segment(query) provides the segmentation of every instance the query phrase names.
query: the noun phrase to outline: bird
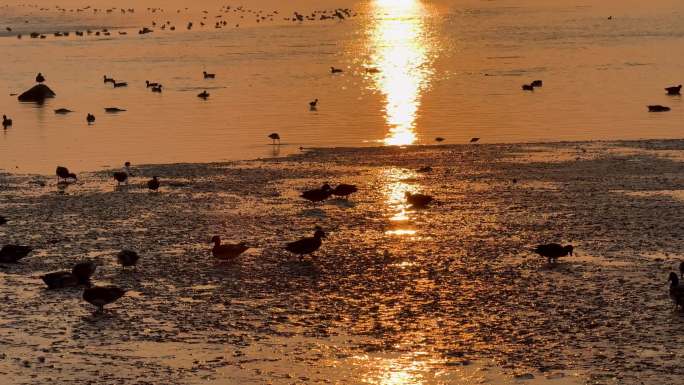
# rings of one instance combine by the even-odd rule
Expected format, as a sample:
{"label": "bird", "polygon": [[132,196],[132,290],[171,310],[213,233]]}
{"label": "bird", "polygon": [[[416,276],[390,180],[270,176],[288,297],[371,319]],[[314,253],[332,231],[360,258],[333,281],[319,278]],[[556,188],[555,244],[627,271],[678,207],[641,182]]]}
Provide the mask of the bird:
{"label": "bird", "polygon": [[543,81],[541,80],[535,80],[530,83],[531,86],[536,88],[537,87],[542,87],[543,85]]}
{"label": "bird", "polygon": [[115,82],[116,81],[112,78],[110,78],[105,75],[103,77],[105,85],[106,83],[110,83],[114,84]]}
{"label": "bird", "polygon": [[122,171],[118,171],[113,173],[113,177],[117,182],[117,186],[118,186],[122,183],[127,183],[128,177],[129,176],[128,173]]}
{"label": "bird", "polygon": [[159,85],[152,87],[151,90],[152,92],[161,93],[162,91],[162,86],[160,83]]}
{"label": "bird", "polygon": [[83,261],[85,262],[80,262],[75,265],[72,269],[72,273],[77,279],[79,284],[83,284],[88,285],[90,284],[90,279],[95,272],[97,267],[93,261]]}
{"label": "bird", "polygon": [[236,244],[226,244],[222,245],[221,240],[219,236],[212,236],[211,242],[215,244],[212,249],[212,254],[216,259],[225,260],[231,260],[236,258],[244,252],[249,249],[245,242],[241,242]]}
{"label": "bird", "polygon": [[522,90],[527,91],[534,91],[534,86],[533,86],[530,84],[526,84],[522,85]]}
{"label": "bird", "polygon": [[67,114],[73,112],[73,111],[66,108],[60,108],[55,110],[54,109],[55,114]]}
{"label": "bird", "polygon": [[271,133],[268,137],[273,140],[273,145],[277,144],[276,143],[276,139],[278,142],[279,145],[280,143],[280,137],[278,133]]}
{"label": "bird", "polygon": [[208,73],[205,71],[203,71],[204,80],[205,79],[213,79],[217,76],[213,73]]}
{"label": "bird", "polygon": [[425,166],[415,170],[419,173],[428,173],[433,171],[433,168],[430,166]]}
{"label": "bird", "polygon": [[87,302],[97,307],[98,308],[97,312],[101,312],[104,310],[104,306],[114,302],[123,296],[127,291],[115,286],[96,286],[94,287],[86,288],[83,293],[83,299]]}
{"label": "bird", "polygon": [[670,107],[659,105],[649,105],[648,108],[649,112],[665,112],[670,111]]}
{"label": "bird", "polygon": [[470,143],[475,143],[479,141],[481,139],[478,137],[474,137],[470,139]]}
{"label": "bird", "polygon": [[54,272],[43,275],[40,277],[47,286],[48,289],[51,290],[70,287],[74,287],[78,286],[79,282],[77,277],[71,272],[67,271],[61,271],[57,272]]}
{"label": "bird", "polygon": [[437,142],[442,142],[446,139],[442,137],[436,137],[435,140]]}
{"label": "bird", "polygon": [[210,95],[205,89],[203,92],[197,95],[200,98],[207,99]]}
{"label": "bird", "polygon": [[153,178],[147,182],[147,186],[149,190],[154,191],[158,191],[159,187],[160,187],[160,183],[157,176],[153,176]]}
{"label": "bird", "polygon": [[105,110],[105,112],[109,113],[113,113],[124,112],[127,110],[116,107],[106,107]]}
{"label": "bird", "polygon": [[159,86],[159,84],[155,82],[154,83],[149,81],[149,80],[144,81],[146,82],[146,87],[148,88],[155,87]]}
{"label": "bird", "polygon": [[123,268],[133,266],[135,266],[140,257],[137,252],[130,250],[124,249],[117,254],[117,258],[119,263],[121,264]]}
{"label": "bird", "polygon": [[309,102],[309,105],[311,109],[315,109],[317,107],[318,101],[319,99],[317,98],[313,101]]}
{"label": "bird", "polygon": [[338,73],[342,73],[343,71],[342,69],[336,68],[331,66],[330,69],[331,67],[331,73],[333,74]]}
{"label": "bird", "polygon": [[285,249],[290,252],[299,256],[299,260],[301,261],[305,255],[312,254],[320,248],[322,244],[322,238],[325,238],[326,236],[325,232],[318,225],[313,237],[308,237],[302,238],[296,241],[292,242],[286,244]]}
{"label": "bird", "polygon": [[572,256],[573,254],[574,246],[570,245],[563,246],[557,243],[550,243],[548,244],[543,244],[537,245],[533,252],[543,257],[547,258],[549,263],[553,263],[557,262],[557,259],[568,255]]}
{"label": "bird", "polygon": [[39,83],[43,83],[45,81],[45,77],[40,73],[38,73],[35,79],[36,82]]}
{"label": "bird", "polygon": [[669,293],[670,297],[675,304],[675,310],[680,306],[684,309],[684,285],[680,285],[679,279],[674,271],[669,274],[668,281],[670,282]]}
{"label": "bird", "polygon": [[72,179],[77,180],[76,174],[69,171],[68,168],[62,166],[58,166],[56,169],[57,180],[64,179],[66,183],[67,179]]}
{"label": "bird", "polygon": [[421,194],[413,194],[407,191],[405,194],[406,201],[412,206],[418,208],[425,208],[433,201],[433,197],[429,195]]}
{"label": "bird", "polygon": [[680,95],[680,91],[681,91],[682,86],[681,84],[677,86],[668,87],[664,89],[666,90],[668,95]]}
{"label": "bird", "polygon": [[6,128],[13,125],[12,119],[9,118],[5,115],[3,115],[3,117],[2,124],[4,128]]}
{"label": "bird", "polygon": [[348,184],[339,184],[331,191],[332,195],[337,196],[343,197],[347,198],[350,195],[358,191],[358,190],[357,186]]}
{"label": "bird", "polygon": [[10,245],[12,244],[3,246],[0,250],[0,263],[16,263],[21,259],[27,256],[32,250],[32,248],[28,246],[16,245]]}
{"label": "bird", "polygon": [[324,184],[321,189],[315,189],[304,191],[300,196],[300,197],[310,201],[315,205],[316,203],[321,202],[329,198],[332,194],[332,188],[328,184]]}
{"label": "bird", "polygon": [[112,83],[114,88],[126,87],[128,86],[127,82],[114,82]]}
{"label": "bird", "polygon": [[95,122],[95,116],[92,114],[88,113],[86,119],[89,124],[91,124]]}

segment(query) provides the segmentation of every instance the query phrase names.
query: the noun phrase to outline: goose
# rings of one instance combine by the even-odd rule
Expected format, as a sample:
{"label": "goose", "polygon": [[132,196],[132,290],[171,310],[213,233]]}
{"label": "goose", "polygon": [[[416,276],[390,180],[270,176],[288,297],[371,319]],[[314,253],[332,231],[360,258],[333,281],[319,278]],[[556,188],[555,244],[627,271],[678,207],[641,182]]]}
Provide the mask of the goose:
{"label": "goose", "polygon": [[332,194],[332,188],[328,184],[324,184],[321,189],[315,189],[304,191],[300,196],[300,197],[310,201],[315,205],[316,203],[321,202],[329,198]]}
{"label": "goose", "polygon": [[54,272],[43,275],[40,277],[47,286],[48,290],[51,290],[78,286],[79,282],[78,278],[71,272],[67,271],[61,271],[57,272]]}
{"label": "goose", "polygon": [[146,87],[148,88],[155,87],[159,86],[159,83],[153,82],[155,83],[148,81],[150,80],[146,80],[145,83],[146,83]]}
{"label": "goose", "polygon": [[109,113],[113,113],[124,112],[127,110],[116,107],[106,107],[105,110],[105,112]]}
{"label": "goose", "polygon": [[543,81],[541,80],[535,80],[530,83],[531,86],[536,88],[537,87],[542,87],[543,85]]}
{"label": "goose", "polygon": [[159,85],[152,87],[151,90],[152,92],[161,93],[162,91],[162,86],[160,83]]}
{"label": "goose", "polygon": [[221,240],[219,236],[213,236],[211,242],[215,244],[212,249],[212,254],[216,259],[225,260],[231,260],[236,258],[244,252],[249,249],[245,242],[241,242],[237,244],[226,244],[222,245]]}
{"label": "goose", "polygon": [[677,86],[668,87],[664,89],[666,90],[668,95],[680,95],[680,91],[681,91],[682,86],[681,84]]}
{"label": "goose", "polygon": [[296,241],[292,242],[286,244],[285,249],[290,252],[299,256],[300,261],[303,259],[304,255],[311,254],[318,250],[322,244],[322,238],[326,237],[325,232],[321,228],[317,226],[313,237],[308,237],[302,238]]}
{"label": "goose", "polygon": [[0,250],[0,263],[16,263],[21,259],[27,256],[32,250],[32,248],[28,246],[16,245],[4,245]]}
{"label": "goose", "polygon": [[123,296],[127,291],[115,286],[96,286],[94,287],[86,288],[83,293],[83,299],[87,302],[97,307],[97,312],[101,312],[104,310],[104,306],[114,302]]}
{"label": "goose", "polygon": [[91,124],[95,122],[95,116],[92,114],[88,113],[87,116],[86,121],[87,119],[88,124]]}
{"label": "goose", "polygon": [[549,244],[543,244],[537,245],[533,252],[543,257],[547,258],[549,263],[553,263],[557,262],[557,259],[568,255],[572,256],[573,254],[574,246],[570,245],[563,246],[557,243],[551,243]]}
{"label": "goose", "polygon": [[214,79],[216,75],[212,73],[208,73],[205,71],[203,71],[204,80],[205,79]]}
{"label": "goose", "polygon": [[160,187],[160,183],[157,176],[153,176],[153,178],[147,182],[147,186],[149,190],[154,191],[158,191],[159,187]]}
{"label": "goose", "polygon": [[474,137],[470,139],[470,143],[475,143],[479,141],[481,139],[478,137]]}
{"label": "goose", "polygon": [[412,206],[418,208],[425,208],[433,201],[433,197],[429,195],[421,194],[413,194],[407,191],[405,194],[406,202]]}
{"label": "goose", "polygon": [[358,191],[358,190],[357,186],[348,184],[339,184],[331,191],[332,195],[336,196],[345,197],[345,199],[350,195]]}
{"label": "goose", "polygon": [[670,107],[659,105],[649,105],[648,108],[649,112],[665,112],[670,111]]}
{"label": "goose", "polygon": [[64,179],[66,182],[68,179],[72,179],[77,180],[76,174],[69,171],[68,168],[62,166],[58,166],[56,169],[56,173],[58,181],[58,183],[60,179]]}
{"label": "goose", "polygon": [[276,143],[276,139],[277,140],[279,145],[280,141],[280,137],[278,133],[273,133],[267,136],[273,140],[273,145],[277,144]]}
{"label": "goose", "polygon": [[529,84],[526,84],[522,85],[522,90],[527,91],[534,91],[534,86],[533,86]]}
{"label": "goose", "polygon": [[116,82],[112,83],[114,88],[126,87],[128,86],[127,82]]}
{"label": "goose", "polygon": [[197,95],[200,98],[207,99],[210,95],[206,90],[201,93]]}
{"label": "goose", "polygon": [[123,268],[133,266],[135,266],[140,257],[137,252],[130,250],[124,249],[117,254],[117,258],[119,263],[121,264]]}
{"label": "goose", "polygon": [[342,73],[343,71],[342,69],[336,68],[331,66],[330,69],[331,67],[331,73],[333,74],[338,73]]}
{"label": "goose", "polygon": [[311,109],[315,109],[317,106],[317,104],[319,100],[317,97],[316,99],[310,102],[309,101],[309,105]]}
{"label": "goose", "polygon": [[12,119],[10,119],[5,115],[3,115],[3,117],[2,124],[4,128],[6,128],[13,125]]}
{"label": "goose", "polygon": [[103,77],[105,85],[106,83],[110,83],[114,84],[115,82],[114,78],[107,77],[105,74]]}
{"label": "goose", "polygon": [[38,73],[35,79],[36,82],[39,83],[43,83],[45,81],[45,77],[40,73]]}
{"label": "goose", "polygon": [[117,186],[120,186],[122,182],[123,183],[127,183],[128,177],[129,176],[128,173],[122,171],[118,171],[113,173],[113,177],[117,182]]}
{"label": "goose", "polygon": [[675,304],[675,310],[680,306],[684,309],[684,285],[680,285],[678,275],[674,272],[669,273],[668,281],[670,282],[669,293],[670,297]]}
{"label": "goose", "polygon": [[54,109],[55,114],[67,114],[73,112],[73,111],[66,108],[60,108],[55,110]]}

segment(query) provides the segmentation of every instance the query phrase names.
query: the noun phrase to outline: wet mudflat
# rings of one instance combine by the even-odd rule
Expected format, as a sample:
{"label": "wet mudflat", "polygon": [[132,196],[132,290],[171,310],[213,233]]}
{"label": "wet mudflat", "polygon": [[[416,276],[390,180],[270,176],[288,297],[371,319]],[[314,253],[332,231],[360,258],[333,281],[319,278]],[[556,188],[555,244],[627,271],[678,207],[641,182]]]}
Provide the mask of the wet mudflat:
{"label": "wet mudflat", "polygon": [[[216,164],[182,164],[138,167],[144,176],[133,178],[128,187],[117,188],[108,171],[80,174],[79,183],[58,187],[53,176],[0,175],[0,213],[10,221],[0,228],[1,243],[29,244],[36,250],[19,264],[0,268],[0,376],[4,383],[191,384],[197,383],[350,384],[544,383],[675,384],[684,380],[684,314],[673,311],[667,292],[667,275],[683,260],[684,176],[684,140],[312,150],[291,158]],[[98,262],[95,284],[116,284],[131,291],[101,316],[80,299],[81,290],[46,291],[38,276],[45,272],[63,269],[87,257]],[[299,191],[325,183],[355,183],[361,190],[348,200],[332,199],[315,207],[298,198]],[[298,260],[283,250],[284,243],[312,234],[317,224],[329,234],[314,259]],[[245,241],[253,248],[231,263],[212,260],[210,238],[218,234],[227,242]],[[538,242],[573,243],[577,255],[552,266],[530,251]],[[405,191],[432,194],[438,202],[419,211],[404,204]],[[124,271],[114,257],[121,248],[137,249],[142,258],[137,268]],[[161,193],[148,193],[142,184],[154,174],[162,181]],[[429,165],[430,172],[415,171]]]}

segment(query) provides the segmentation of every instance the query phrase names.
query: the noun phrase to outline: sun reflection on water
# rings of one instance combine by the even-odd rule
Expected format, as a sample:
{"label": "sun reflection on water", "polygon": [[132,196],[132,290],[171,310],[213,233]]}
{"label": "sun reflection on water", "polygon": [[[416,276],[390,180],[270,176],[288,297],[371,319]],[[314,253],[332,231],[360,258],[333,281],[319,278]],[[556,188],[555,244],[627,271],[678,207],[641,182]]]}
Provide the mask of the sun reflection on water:
{"label": "sun reflection on water", "polygon": [[376,0],[373,4],[376,18],[371,35],[371,44],[373,51],[369,68],[380,70],[373,77],[376,89],[385,95],[385,117],[388,127],[388,131],[383,141],[384,145],[408,145],[417,142],[416,121],[422,92],[427,86],[432,70],[429,61],[430,44],[425,35],[424,17],[425,9],[420,0]]}
{"label": "sun reflection on water", "polygon": [[415,172],[403,169],[394,168],[383,171],[383,176],[386,181],[386,203],[392,213],[390,219],[393,228],[385,232],[386,235],[410,236],[416,235],[417,231],[409,226],[411,207],[406,203],[405,196],[406,192],[414,193],[418,190],[418,186],[408,182],[416,177]]}

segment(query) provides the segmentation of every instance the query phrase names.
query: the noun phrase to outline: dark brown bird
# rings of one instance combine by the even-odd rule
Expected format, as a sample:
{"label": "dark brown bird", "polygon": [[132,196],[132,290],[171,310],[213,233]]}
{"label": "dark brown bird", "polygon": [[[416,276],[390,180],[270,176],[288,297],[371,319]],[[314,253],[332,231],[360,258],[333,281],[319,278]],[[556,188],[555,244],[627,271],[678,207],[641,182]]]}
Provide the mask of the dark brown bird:
{"label": "dark brown bird", "polygon": [[215,243],[212,249],[212,254],[216,259],[225,260],[231,260],[236,258],[244,252],[249,249],[245,242],[241,242],[237,244],[221,244],[221,240],[219,236],[213,236],[211,242]]}
{"label": "dark brown bird", "polygon": [[276,143],[276,139],[278,142],[279,145],[280,143],[280,137],[278,133],[273,133],[268,136],[268,137],[273,140],[273,145],[277,144]]}
{"label": "dark brown bird", "polygon": [[315,109],[317,106],[317,104],[319,100],[317,97],[314,101],[309,102],[309,105],[311,109]]}
{"label": "dark brown bird", "polygon": [[407,191],[405,194],[406,201],[412,206],[418,208],[425,208],[433,201],[433,197],[429,195],[419,194],[413,194]]}
{"label": "dark brown bird", "polygon": [[348,184],[338,184],[332,191],[332,195],[346,198],[350,195],[358,191],[358,190],[357,186]]}
{"label": "dark brown bird", "polygon": [[79,282],[77,277],[71,272],[65,271],[59,271],[46,274],[41,276],[41,278],[46,285],[49,290],[51,290],[78,286]]}
{"label": "dark brown bird", "polygon": [[88,124],[91,124],[95,122],[95,116],[92,114],[88,113],[87,116],[86,121],[87,119]]}
{"label": "dark brown bird", "polygon": [[537,88],[538,87],[542,87],[543,85],[543,81],[541,80],[533,80],[530,85],[533,87]]}
{"label": "dark brown bird", "polygon": [[522,90],[527,91],[534,91],[534,86],[533,86],[530,84],[526,84],[522,85]]}
{"label": "dark brown bird", "polygon": [[435,140],[437,142],[442,142],[446,139],[442,137],[436,137]]}
{"label": "dark brown bird", "polygon": [[126,267],[135,266],[140,258],[137,252],[130,250],[124,249],[117,254],[117,258],[119,263],[125,268]]}
{"label": "dark brown bird", "polygon": [[478,137],[473,137],[475,138],[471,138],[470,143],[475,143],[479,141],[481,139]]}
{"label": "dark brown bird", "polygon": [[331,73],[333,74],[338,73],[342,73],[343,71],[344,70],[337,68],[333,67],[329,67],[331,68]]}
{"label": "dark brown bird", "polygon": [[106,83],[110,83],[114,84],[115,82],[116,81],[112,78],[110,78],[105,75],[103,77],[105,85]]}
{"label": "dark brown bird", "polygon": [[303,259],[304,255],[312,254],[320,248],[322,244],[322,238],[325,238],[326,236],[325,232],[319,227],[317,227],[313,237],[309,237],[303,238],[293,242],[286,244],[285,249],[290,252],[299,256],[300,261]]}
{"label": "dark brown bird", "polygon": [[206,90],[196,96],[200,97],[198,98],[206,99],[211,95],[209,94]]}
{"label": "dark brown bird", "polygon": [[203,71],[204,80],[205,79],[213,79],[217,76],[213,73],[208,73],[205,71]]}
{"label": "dark brown bird", "polygon": [[101,312],[104,310],[104,306],[113,303],[124,295],[127,291],[115,286],[94,286],[96,287],[86,288],[83,293],[83,299],[98,308],[97,312]]}
{"label": "dark brown bird", "polygon": [[537,245],[533,251],[543,257],[547,258],[549,263],[556,263],[558,258],[567,256],[568,255],[572,256],[574,248],[570,245],[563,246],[557,243],[551,243],[549,244],[545,244]]}
{"label": "dark brown bird", "polygon": [[0,263],[16,263],[21,259],[27,256],[32,250],[32,248],[28,246],[16,245],[4,245],[0,250]]}
{"label": "dark brown bird", "polygon": [[679,280],[675,272],[670,272],[668,280],[670,282],[669,293],[670,297],[673,301],[675,305],[675,309],[681,306],[684,310],[684,285],[680,285]]}
{"label": "dark brown bird", "polygon": [[3,115],[2,118],[2,124],[3,128],[6,128],[12,126],[13,122],[12,119],[9,118],[5,115]]}
{"label": "dark brown bird", "polygon": [[56,169],[56,174],[59,182],[60,179],[64,179],[66,181],[70,178],[76,179],[76,178],[75,174],[69,172],[68,168],[62,166],[58,166]]}
{"label": "dark brown bird", "polygon": [[72,273],[77,279],[79,284],[83,284],[88,285],[90,284],[90,279],[95,272],[97,267],[95,263],[91,261],[81,262],[76,264],[72,269]]}
{"label": "dark brown bird", "polygon": [[117,181],[117,185],[119,185],[122,183],[126,182],[128,179],[128,173],[122,171],[118,171],[113,173],[113,178]]}
{"label": "dark brown bird", "polygon": [[36,82],[39,83],[43,83],[45,81],[45,77],[40,73],[38,73],[35,79]]}
{"label": "dark brown bird", "polygon": [[126,87],[128,86],[127,82],[114,82],[112,83],[114,88]]}
{"label": "dark brown bird", "polygon": [[160,187],[160,183],[157,176],[154,176],[152,179],[147,182],[147,186],[149,190],[154,191],[158,191],[159,187]]}
{"label": "dark brown bird", "polygon": [[301,195],[301,197],[312,202],[314,205],[319,202],[321,202],[329,198],[332,194],[332,188],[328,184],[324,184],[321,189],[316,189],[304,191]]}
{"label": "dark brown bird", "polygon": [[155,82],[151,82],[148,80],[144,81],[146,82],[146,86],[147,88],[154,87],[155,87],[159,86],[159,84]]}
{"label": "dark brown bird", "polygon": [[659,105],[649,105],[648,108],[649,112],[666,112],[671,110],[670,107]]}
{"label": "dark brown bird", "polygon": [[682,85],[677,85],[679,86],[674,86],[665,88],[665,91],[666,89],[668,95],[680,95],[680,90],[681,92]]}

